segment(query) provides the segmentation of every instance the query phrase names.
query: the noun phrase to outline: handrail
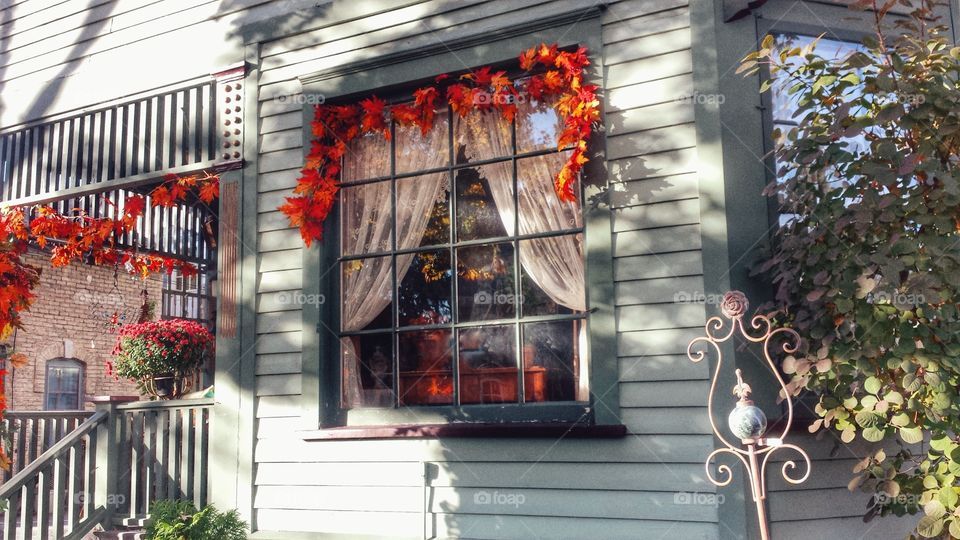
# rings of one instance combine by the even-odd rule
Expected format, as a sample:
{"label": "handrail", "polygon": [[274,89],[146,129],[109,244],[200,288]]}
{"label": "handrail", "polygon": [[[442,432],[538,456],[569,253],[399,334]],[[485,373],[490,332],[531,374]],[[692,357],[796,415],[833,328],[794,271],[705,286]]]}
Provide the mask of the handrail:
{"label": "handrail", "polygon": [[118,405],[116,409],[122,411],[157,409],[174,409],[188,407],[203,407],[216,405],[215,398],[199,398],[197,399],[165,400],[149,401],[134,401]]}
{"label": "handrail", "polygon": [[93,414],[75,430],[43,452],[37,459],[20,471],[0,487],[0,499],[7,499],[49,464],[47,463],[55,458],[78,442],[80,438],[92,431],[108,418],[108,413],[104,411],[98,411]]}
{"label": "handrail", "polygon": [[3,412],[4,418],[14,419],[25,418],[60,418],[67,417],[71,418],[88,417],[93,415],[95,411],[85,411],[81,410],[73,411],[50,411],[46,410],[40,411],[31,411],[27,410],[19,411],[8,411]]}

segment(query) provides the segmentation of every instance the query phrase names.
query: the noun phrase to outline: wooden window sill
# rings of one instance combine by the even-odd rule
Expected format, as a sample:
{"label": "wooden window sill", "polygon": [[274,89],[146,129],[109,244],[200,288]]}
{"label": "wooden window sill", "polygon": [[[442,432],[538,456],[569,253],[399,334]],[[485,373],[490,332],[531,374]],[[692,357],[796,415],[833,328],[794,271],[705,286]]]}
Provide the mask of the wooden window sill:
{"label": "wooden window sill", "polygon": [[430,439],[435,438],[617,438],[626,436],[626,427],[622,425],[593,425],[562,423],[452,423],[444,424],[372,426],[352,426],[328,428],[301,432],[301,437],[306,441],[331,440],[393,439],[398,438]]}

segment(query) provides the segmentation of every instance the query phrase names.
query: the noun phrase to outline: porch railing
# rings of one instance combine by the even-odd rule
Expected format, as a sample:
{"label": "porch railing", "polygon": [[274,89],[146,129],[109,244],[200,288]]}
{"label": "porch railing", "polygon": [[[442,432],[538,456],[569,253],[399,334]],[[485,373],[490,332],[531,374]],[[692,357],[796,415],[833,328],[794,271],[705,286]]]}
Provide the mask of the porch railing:
{"label": "porch railing", "polygon": [[4,540],[41,538],[46,539],[79,538],[101,520],[108,510],[103,502],[104,487],[97,475],[98,444],[103,445],[110,427],[110,413],[101,409],[85,420],[81,425],[44,452],[0,487],[0,500],[6,500],[6,507],[2,514],[2,534]]}
{"label": "porch railing", "polygon": [[7,411],[4,415],[3,424],[10,439],[10,454],[11,464],[9,470],[3,471],[0,477],[4,483],[9,480],[47,450],[77,428],[83,421],[93,415],[92,411]]}
{"label": "porch railing", "polygon": [[123,495],[124,503],[115,517],[123,517],[126,524],[135,525],[147,516],[152,502],[162,499],[190,500],[199,508],[207,502],[207,456],[210,410],[214,403],[213,399],[133,402],[116,407],[121,428],[121,439],[118,476],[118,493]]}
{"label": "porch railing", "polygon": [[206,503],[208,429],[212,399],[145,402],[112,399],[97,401],[97,410],[72,431],[48,448],[0,487],[0,501],[7,501],[6,509],[0,512],[0,539],[5,540],[41,538],[54,540],[83,538],[97,523],[106,524],[116,521],[131,525],[142,524],[152,502],[159,499],[187,499],[199,507]]}

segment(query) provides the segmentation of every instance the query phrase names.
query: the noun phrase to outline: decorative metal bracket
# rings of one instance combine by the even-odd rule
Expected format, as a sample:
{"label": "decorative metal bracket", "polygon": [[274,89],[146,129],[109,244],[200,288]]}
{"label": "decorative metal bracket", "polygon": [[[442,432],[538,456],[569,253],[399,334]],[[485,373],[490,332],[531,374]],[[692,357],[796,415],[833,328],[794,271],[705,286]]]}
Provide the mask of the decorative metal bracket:
{"label": "decorative metal bracket", "polygon": [[244,96],[243,79],[246,73],[246,65],[242,63],[211,75],[216,81],[216,90],[218,98],[218,125],[221,131],[221,135],[218,139],[220,147],[215,168],[216,172],[241,168],[243,161],[243,131],[241,125],[243,121],[243,106]]}
{"label": "decorative metal bracket", "polygon": [[[716,475],[711,468],[711,462],[723,453],[735,456],[746,468],[753,498],[757,511],[762,540],[769,540],[769,526],[766,515],[765,500],[767,495],[765,477],[768,460],[778,449],[792,449],[801,456],[805,465],[805,472],[801,478],[793,478],[790,473],[798,466],[794,460],[785,461],[780,470],[784,480],[791,484],[800,484],[810,476],[811,462],[806,452],[798,446],[784,442],[793,422],[793,403],[782,376],[771,356],[771,344],[775,335],[782,334],[783,342],[780,348],[784,354],[792,354],[800,349],[801,336],[791,328],[774,328],[771,320],[763,315],[756,315],[750,319],[750,332],[745,327],[743,319],[749,306],[746,296],[740,291],[731,291],[724,295],[721,307],[723,318],[716,316],[710,318],[705,325],[705,335],[691,340],[687,349],[687,355],[694,362],[702,362],[712,348],[717,357],[708,396],[708,418],[714,434],[726,446],[710,452],[705,463],[707,478],[718,487],[726,486],[733,480],[733,472],[727,464],[716,464]],[[763,437],[767,424],[762,411],[749,400],[751,389],[742,379],[741,370],[735,370],[738,381],[732,392],[740,398],[729,418],[730,431],[740,439],[740,445],[732,444],[718,428],[714,420],[713,404],[718,378],[724,362],[719,344],[728,341],[737,333],[749,342],[761,344],[765,363],[778,382],[787,403],[787,420],[776,438]]]}

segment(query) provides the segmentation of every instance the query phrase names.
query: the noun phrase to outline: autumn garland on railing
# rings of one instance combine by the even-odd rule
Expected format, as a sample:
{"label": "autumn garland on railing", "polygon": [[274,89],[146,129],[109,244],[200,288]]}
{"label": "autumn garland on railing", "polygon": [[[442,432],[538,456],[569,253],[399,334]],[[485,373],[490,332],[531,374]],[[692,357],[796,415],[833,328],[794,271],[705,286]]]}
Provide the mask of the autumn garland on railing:
{"label": "autumn garland on railing", "polygon": [[[51,263],[55,268],[65,266],[74,260],[84,260],[100,265],[121,265],[131,273],[143,276],[162,271],[169,273],[176,269],[186,275],[196,274],[196,268],[193,264],[169,257],[148,253],[139,253],[132,248],[116,246],[117,240],[134,231],[138,220],[144,213],[148,196],[152,207],[172,207],[186,201],[193,194],[205,204],[211,204],[219,195],[219,177],[213,173],[186,176],[166,175],[162,183],[145,195],[136,194],[126,197],[121,208],[116,210],[117,218],[93,217],[77,208],[65,216],[50,205],[36,205],[7,208],[0,212],[0,339],[4,339],[15,328],[20,326],[19,313],[28,309],[33,299],[32,290],[39,281],[39,269],[25,263],[22,258],[31,244],[44,248],[50,245]],[[113,208],[117,204],[104,196],[105,203]]]}
{"label": "autumn garland on railing", "polygon": [[[322,238],[323,222],[331,210],[338,192],[341,161],[349,142],[365,133],[380,133],[390,139],[390,119],[402,126],[417,126],[425,136],[433,126],[436,108],[442,91],[453,112],[463,118],[472,111],[498,110],[508,120],[512,121],[517,111],[516,104],[521,91],[538,101],[548,98],[563,119],[564,128],[557,140],[558,151],[572,146],[571,155],[555,177],[555,191],[562,201],[575,201],[574,181],[587,160],[587,144],[595,123],[599,121],[599,104],[596,85],[584,84],[584,68],[590,64],[584,47],[571,52],[559,50],[557,45],[541,45],[520,53],[519,66],[528,73],[511,80],[504,71],[492,72],[489,66],[461,75],[457,82],[447,83],[448,75],[439,75],[433,85],[414,90],[412,103],[389,106],[375,95],[351,105],[316,105],[311,126],[314,138],[292,198],[288,197],[279,210],[288,216],[292,226],[298,227],[306,246]],[[539,65],[546,69],[542,73],[528,74]]]}

